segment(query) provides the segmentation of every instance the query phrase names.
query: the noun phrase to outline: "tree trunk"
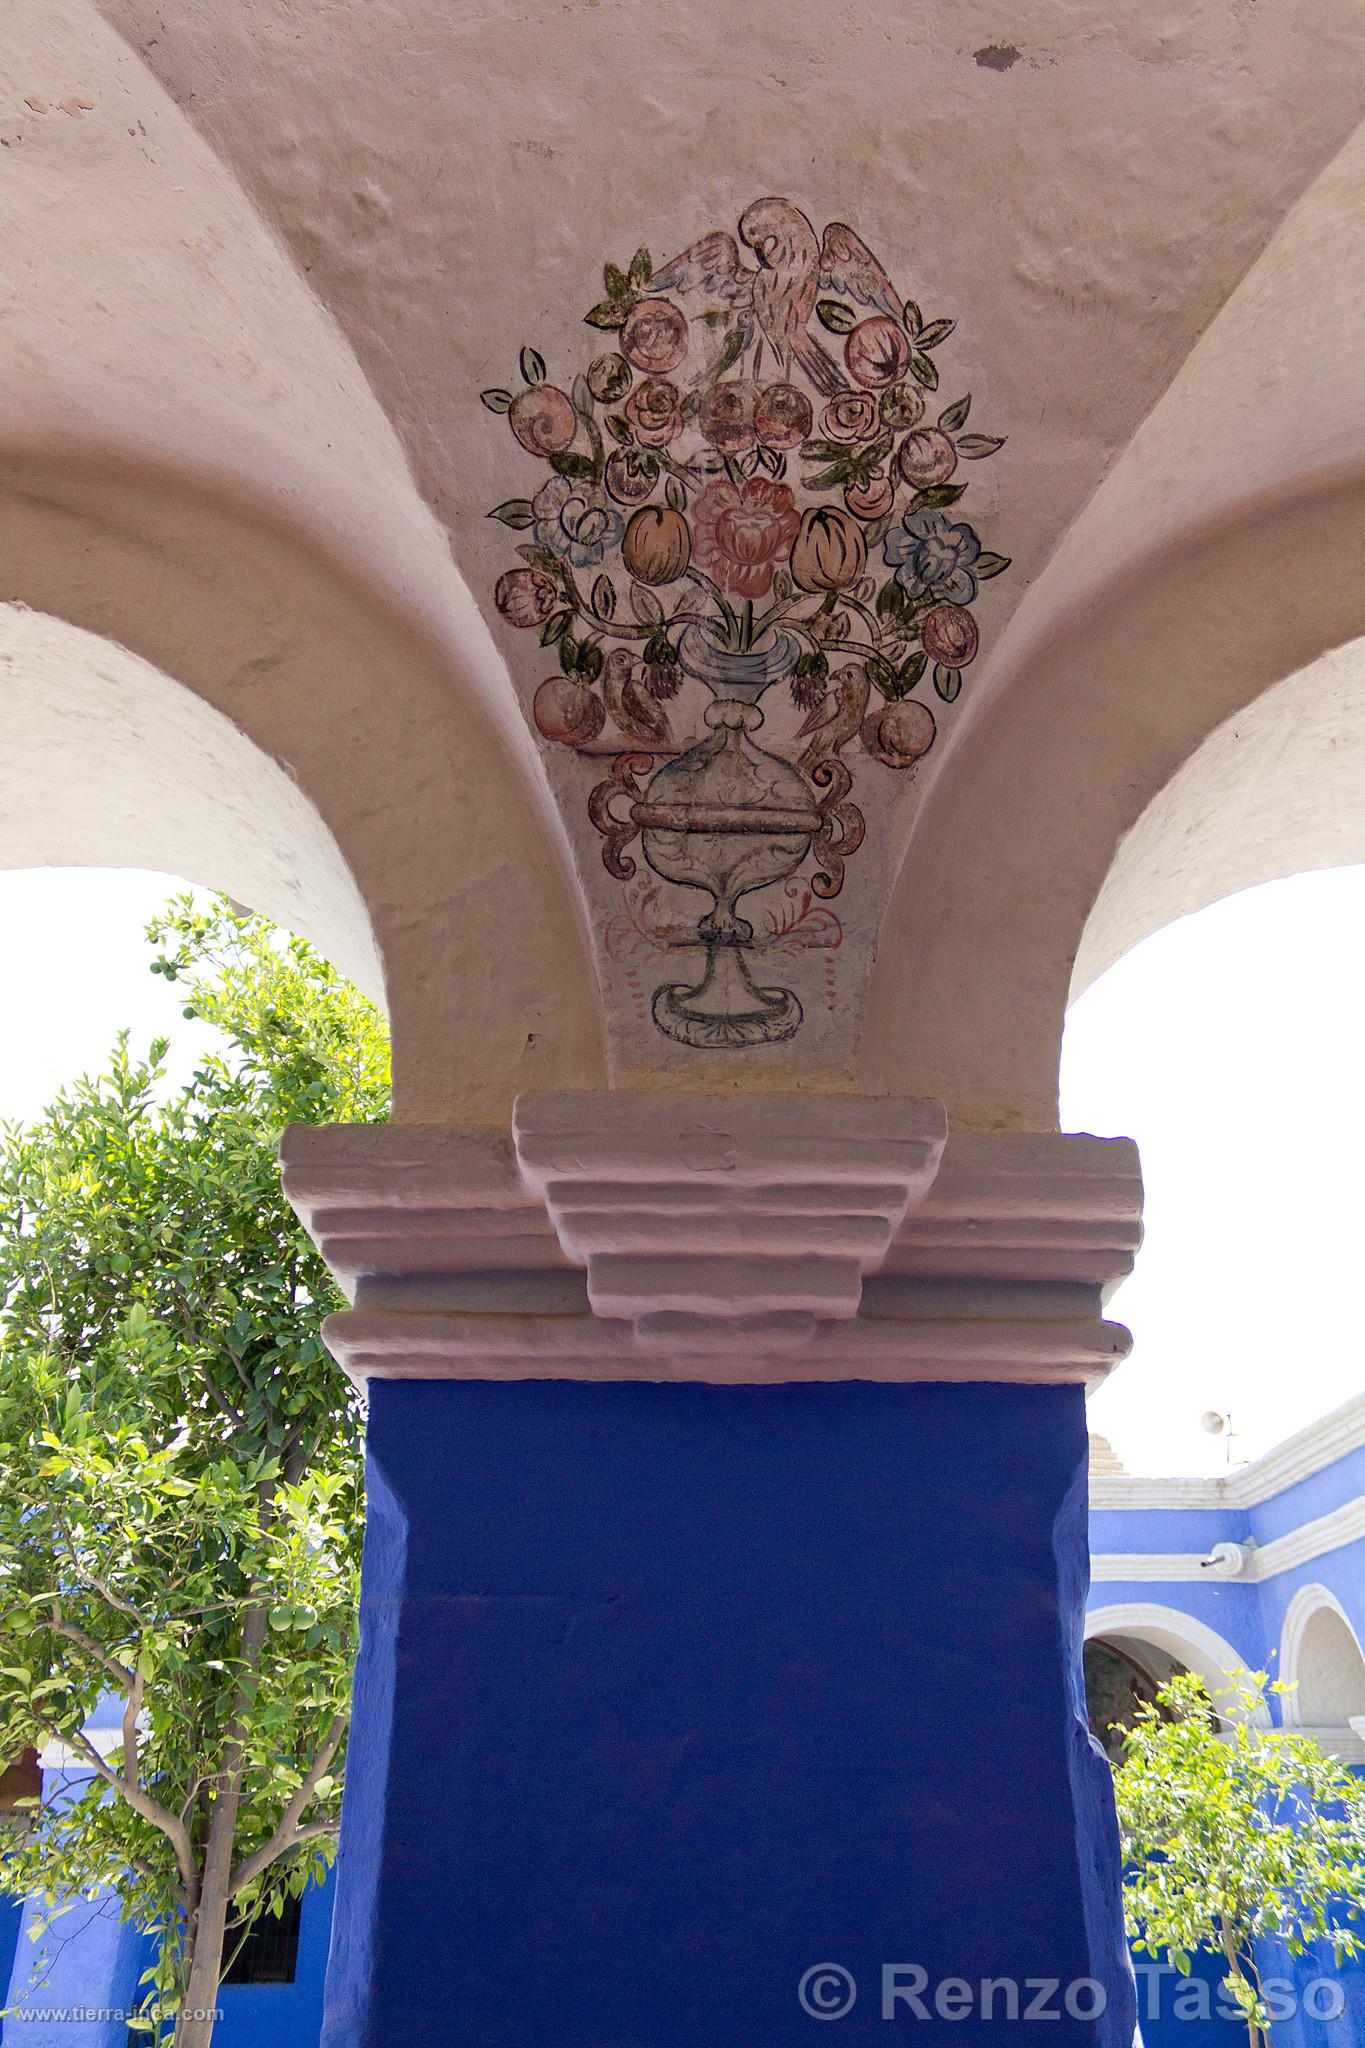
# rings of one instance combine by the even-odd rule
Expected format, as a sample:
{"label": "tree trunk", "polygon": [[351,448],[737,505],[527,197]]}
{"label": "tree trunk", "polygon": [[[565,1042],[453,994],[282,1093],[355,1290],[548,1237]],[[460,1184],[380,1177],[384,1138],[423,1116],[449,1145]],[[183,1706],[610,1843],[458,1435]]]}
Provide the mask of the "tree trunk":
{"label": "tree trunk", "polygon": [[[244,1761],[247,1702],[239,1687],[226,1732],[211,1815],[184,1997],[174,2036],[174,2048],[211,2048],[221,1974]],[[242,1629],[242,1660],[250,1671],[257,1672],[267,1627],[266,1607],[262,1602],[247,1610]]]}

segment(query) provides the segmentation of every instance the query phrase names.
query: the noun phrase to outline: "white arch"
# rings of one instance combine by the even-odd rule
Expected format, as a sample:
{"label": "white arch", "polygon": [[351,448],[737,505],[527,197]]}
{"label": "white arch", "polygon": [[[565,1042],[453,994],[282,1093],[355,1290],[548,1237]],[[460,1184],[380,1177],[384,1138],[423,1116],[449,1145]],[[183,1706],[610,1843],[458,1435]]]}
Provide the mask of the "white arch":
{"label": "white arch", "polygon": [[1305,871],[1365,862],[1365,641],[1356,639],[1286,678],[1217,727],[1157,795],[1122,842],[1082,934],[1070,991],[1073,1000],[1125,952],[1165,924],[1258,883]]}
{"label": "white arch", "polygon": [[314,943],[343,972],[381,1001],[384,983],[365,906],[337,845],[319,814],[282,768],[213,707],[135,653],[63,620],[13,604],[0,604],[0,867],[123,866],[173,874],[208,887],[222,889]]}
{"label": "white arch", "polygon": [[1298,1589],[1289,1603],[1282,1626],[1280,1648],[1280,1678],[1296,1687],[1282,1697],[1282,1717],[1285,1725],[1299,1727],[1318,1724],[1313,1716],[1304,1717],[1299,1687],[1302,1673],[1302,1656],[1306,1631],[1314,1617],[1325,1611],[1334,1615],[1348,1633],[1365,1673],[1365,1656],[1355,1629],[1336,1596],[1320,1583],[1312,1582]]}
{"label": "white arch", "polygon": [[[1202,1679],[1212,1696],[1227,1692],[1233,1672],[1246,1667],[1246,1660],[1219,1633],[1185,1612],[1156,1603],[1132,1602],[1093,1609],[1085,1615],[1085,1641],[1109,1635],[1129,1635],[1162,1649]],[[1264,1703],[1249,1715],[1219,1699],[1218,1712],[1228,1719],[1248,1719],[1253,1726],[1269,1728],[1272,1720]]]}

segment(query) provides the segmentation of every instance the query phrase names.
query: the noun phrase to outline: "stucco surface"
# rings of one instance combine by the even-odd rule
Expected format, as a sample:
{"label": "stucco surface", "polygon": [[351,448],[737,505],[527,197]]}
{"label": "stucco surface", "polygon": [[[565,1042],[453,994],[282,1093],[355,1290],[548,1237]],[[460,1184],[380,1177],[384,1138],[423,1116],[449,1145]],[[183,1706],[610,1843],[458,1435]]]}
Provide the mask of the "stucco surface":
{"label": "stucco surface", "polygon": [[[960,1124],[1047,1125],[1055,1119],[1055,1044],[1080,932],[1122,835],[1208,732],[1257,693],[1363,628],[1343,590],[1362,437],[1360,314],[1365,22],[1351,0],[1298,0],[1290,8],[1003,3],[797,11],[763,0],[742,21],[702,0],[660,17],[619,0],[495,9],[409,0],[361,9],[329,0],[157,9],[147,0],[37,0],[13,25],[0,200],[8,257],[0,320],[8,524],[27,536],[5,559],[0,593],[113,638],[225,712],[315,806],[367,910],[396,1022],[400,1116],[503,1115],[521,1086],[850,1087],[942,1095]],[[573,366],[600,266],[644,242],[661,259],[765,192],[786,192],[817,221],[849,218],[925,306],[955,319],[953,374],[1007,445],[973,482],[991,538],[1014,562],[981,590],[982,649],[922,766],[880,785],[831,994],[809,967],[821,1028],[754,1055],[669,1048],[604,972],[601,853],[573,778],[552,780],[523,714],[537,675],[490,601],[505,536],[484,514],[507,491],[508,435],[477,403],[529,343]]]}
{"label": "stucco surface", "polygon": [[1123,841],[1087,922],[1074,972],[1072,995],[1078,994],[1126,950],[1171,920],[1246,887],[1297,872],[1365,862],[1365,643],[1354,641],[1269,689],[1211,734],[1156,797]]}

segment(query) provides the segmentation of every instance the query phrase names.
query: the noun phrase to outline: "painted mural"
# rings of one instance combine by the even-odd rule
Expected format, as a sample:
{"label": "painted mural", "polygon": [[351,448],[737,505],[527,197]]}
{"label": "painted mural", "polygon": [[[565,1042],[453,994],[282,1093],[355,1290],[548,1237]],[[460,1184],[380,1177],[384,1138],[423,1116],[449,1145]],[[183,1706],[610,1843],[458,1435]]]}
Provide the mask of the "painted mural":
{"label": "painted mural", "polygon": [[[922,313],[851,226],[834,221],[820,234],[790,200],[768,196],[746,207],[734,233],[716,229],[656,268],[647,249],[604,269],[604,294],[584,315],[599,344],[580,371],[557,383],[534,347],[521,350],[518,386],[481,394],[543,474],[488,515],[525,537],[495,587],[497,611],[558,657],[534,689],[531,715],[544,742],[601,762],[585,803],[605,869],[624,893],[605,935],[608,956],[624,964],[633,1005],[644,1016],[643,964],[692,954],[691,977],[661,981],[647,997],[653,1026],[684,1047],[739,1048],[778,1044],[798,1032],[806,1012],[795,990],[762,977],[809,948],[826,954],[824,1005],[833,1008],[840,921],[829,908],[867,835],[861,777],[912,771],[934,743],[942,707],[956,701],[980,644],[973,608],[982,583],[1010,565],[983,545],[963,506],[971,464],[995,454],[1004,440],[970,425],[971,394],[942,401],[940,356],[956,323]],[[673,890],[700,892],[704,910],[675,915]],[[766,890],[768,908],[742,915],[740,901]]]}

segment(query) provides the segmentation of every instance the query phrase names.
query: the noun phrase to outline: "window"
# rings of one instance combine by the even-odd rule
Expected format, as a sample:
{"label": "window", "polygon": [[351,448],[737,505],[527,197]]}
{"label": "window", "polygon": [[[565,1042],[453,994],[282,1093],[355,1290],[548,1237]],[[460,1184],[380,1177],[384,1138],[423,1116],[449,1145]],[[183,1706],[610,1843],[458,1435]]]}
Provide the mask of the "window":
{"label": "window", "polygon": [[224,1948],[231,1958],[221,1980],[226,1985],[272,1985],[292,1984],[295,1980],[301,1919],[302,1900],[298,1897],[287,1897],[279,1919],[267,1911],[256,1922],[244,1938],[229,1936]]}

